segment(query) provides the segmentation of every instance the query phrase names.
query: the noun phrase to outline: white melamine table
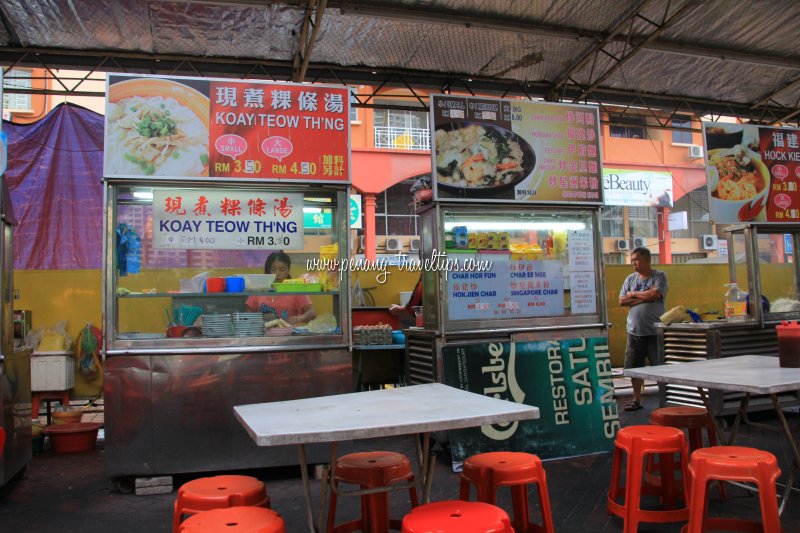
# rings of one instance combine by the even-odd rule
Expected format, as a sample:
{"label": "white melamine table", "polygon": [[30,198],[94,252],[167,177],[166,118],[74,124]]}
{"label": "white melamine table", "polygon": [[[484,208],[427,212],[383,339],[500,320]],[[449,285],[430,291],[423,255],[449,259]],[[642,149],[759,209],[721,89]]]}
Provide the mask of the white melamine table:
{"label": "white melamine table", "polygon": [[[539,408],[477,394],[437,383],[277,402],[234,406],[235,415],[258,446],[298,445],[309,520],[309,530],[313,532],[316,526],[313,514],[304,445],[315,443],[332,443],[332,468],[335,463],[335,442],[391,436],[422,434],[424,447],[419,454],[420,479],[423,487],[423,502],[428,500],[433,463],[429,456],[429,432],[459,429],[512,421],[539,418]],[[325,492],[326,481],[323,485],[323,499]]]}
{"label": "white melamine table", "polygon": [[745,393],[735,419],[730,439],[726,439],[719,427],[715,418],[711,417],[721,442],[731,444],[736,434],[740,422],[746,415],[751,394],[770,394],[776,415],[781,423],[780,427],[747,421],[752,425],[773,429],[782,430],[793,454],[793,464],[781,504],[782,512],[794,484],[795,472],[800,466],[800,449],[787,422],[777,396],[781,392],[800,391],[800,368],[790,368],[780,367],[778,357],[752,355],[738,356],[628,369],[624,371],[624,376],[668,383],[697,387],[709,414],[712,410],[705,389],[741,392]]}

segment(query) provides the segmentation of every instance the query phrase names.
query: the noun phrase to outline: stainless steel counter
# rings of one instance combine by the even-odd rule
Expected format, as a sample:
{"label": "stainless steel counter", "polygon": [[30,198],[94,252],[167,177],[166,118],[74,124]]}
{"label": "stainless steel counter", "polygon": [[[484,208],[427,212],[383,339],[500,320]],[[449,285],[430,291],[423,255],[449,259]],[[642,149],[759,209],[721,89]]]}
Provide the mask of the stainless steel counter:
{"label": "stainless steel counter", "polygon": [[[351,354],[345,348],[334,349],[252,353],[120,355],[108,357],[105,368],[106,449],[108,475],[114,477],[242,469],[297,464],[296,450],[279,447],[264,450],[255,445],[234,417],[233,405],[271,402],[351,392],[352,382]],[[327,460],[324,450],[311,447],[309,451],[311,463]]]}

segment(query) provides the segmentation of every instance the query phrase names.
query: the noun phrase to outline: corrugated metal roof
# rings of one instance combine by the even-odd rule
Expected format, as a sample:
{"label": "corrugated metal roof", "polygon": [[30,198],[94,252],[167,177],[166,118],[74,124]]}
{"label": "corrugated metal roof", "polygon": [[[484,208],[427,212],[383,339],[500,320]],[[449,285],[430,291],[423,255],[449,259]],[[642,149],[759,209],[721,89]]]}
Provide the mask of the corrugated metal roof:
{"label": "corrugated metal roof", "polygon": [[[118,71],[288,79],[297,75],[298,61],[309,60],[305,80],[441,88],[463,85],[479,92],[513,93],[557,99],[658,106],[671,110],[735,114],[768,121],[797,120],[800,110],[800,45],[796,34],[800,19],[800,1],[766,0],[743,2],[736,0],[552,0],[531,2],[515,0],[240,0],[106,0],[102,2],[71,0],[0,0],[0,60],[5,66],[44,63],[49,66],[82,67]],[[311,52],[303,40],[306,11],[322,14]]]}

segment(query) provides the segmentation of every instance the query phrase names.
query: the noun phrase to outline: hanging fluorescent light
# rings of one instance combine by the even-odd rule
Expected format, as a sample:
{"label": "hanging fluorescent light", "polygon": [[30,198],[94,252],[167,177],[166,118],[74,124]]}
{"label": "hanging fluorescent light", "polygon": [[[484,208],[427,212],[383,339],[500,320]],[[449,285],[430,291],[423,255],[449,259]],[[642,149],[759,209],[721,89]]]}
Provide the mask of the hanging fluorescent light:
{"label": "hanging fluorescent light", "polygon": [[147,200],[152,200],[153,198],[153,191],[136,190],[134,191],[133,192],[133,197],[138,199]]}
{"label": "hanging fluorescent light", "polygon": [[567,222],[525,221],[510,221],[506,222],[498,221],[471,221],[451,222],[449,221],[444,224],[446,232],[454,227],[459,226],[466,226],[468,231],[479,230],[489,230],[493,231],[516,230],[582,230],[586,228],[585,223],[579,222]]}

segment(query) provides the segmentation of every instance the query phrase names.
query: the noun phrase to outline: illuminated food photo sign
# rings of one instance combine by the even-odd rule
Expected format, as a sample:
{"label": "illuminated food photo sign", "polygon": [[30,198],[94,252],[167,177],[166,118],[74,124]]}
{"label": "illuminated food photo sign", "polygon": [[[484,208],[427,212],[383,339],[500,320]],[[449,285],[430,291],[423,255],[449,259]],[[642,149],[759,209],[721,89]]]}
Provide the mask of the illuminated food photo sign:
{"label": "illuminated food photo sign", "polygon": [[584,204],[603,204],[599,118],[598,109],[592,106],[556,104],[512,100],[433,95],[431,101],[434,180],[434,197],[438,199],[540,202],[564,202]]}
{"label": "illuminated food photo sign", "polygon": [[769,223],[800,223],[800,192],[797,187],[800,180],[800,130],[741,124],[703,122],[703,128],[706,151],[705,157],[710,219],[717,224],[746,222]]}
{"label": "illuminated food photo sign", "polygon": [[106,109],[104,158],[105,177],[234,178],[255,178],[288,181],[349,183],[350,167],[349,132],[349,99],[346,87],[309,84],[297,84],[194,78],[168,78],[109,75]]}

